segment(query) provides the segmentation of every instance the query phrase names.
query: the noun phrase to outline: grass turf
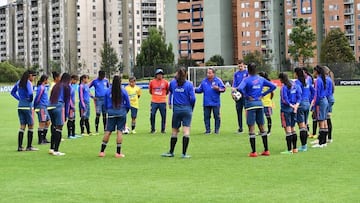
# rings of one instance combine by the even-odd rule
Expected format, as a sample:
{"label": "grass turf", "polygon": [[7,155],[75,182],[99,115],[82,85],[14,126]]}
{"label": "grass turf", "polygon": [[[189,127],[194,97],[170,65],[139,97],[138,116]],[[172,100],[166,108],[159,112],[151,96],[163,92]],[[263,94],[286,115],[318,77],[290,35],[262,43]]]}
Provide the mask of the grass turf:
{"label": "grass turf", "polygon": [[[144,90],[141,99],[136,130],[137,134],[124,136],[122,152],[127,156],[122,159],[115,159],[115,136],[113,135],[106,150],[106,158],[97,157],[103,135],[86,137],[62,142],[59,150],[67,153],[63,158],[47,155],[48,145],[36,145],[37,140],[36,129],[34,135],[34,146],[41,148],[39,152],[16,152],[18,123],[16,107],[17,103],[8,93],[0,93],[0,102],[2,119],[0,123],[1,135],[0,155],[1,165],[0,169],[1,195],[0,202],[168,202],[310,202],[356,202],[360,200],[359,189],[360,184],[359,173],[359,141],[358,134],[360,97],[354,95],[358,94],[360,87],[337,87],[335,95],[336,101],[333,114],[334,142],[324,149],[311,149],[307,152],[288,156],[279,154],[286,148],[284,133],[280,126],[278,89],[274,101],[276,105],[273,116],[273,126],[269,142],[271,157],[247,158],[250,149],[247,133],[237,134],[235,106],[228,92],[222,95],[221,122],[220,135],[211,134],[205,137],[202,110],[202,95],[198,95],[192,125],[190,143],[188,153],[192,155],[192,159],[181,159],[181,139],[178,140],[174,158],[163,158],[159,155],[168,150],[172,111],[168,110],[166,136],[160,133],[150,134],[149,114],[150,108],[148,91]],[[257,137],[257,151],[262,152],[261,138]],[[91,127],[94,132],[94,108],[92,107]],[[158,112],[156,124],[158,132],[160,127],[160,116]],[[79,132],[79,122],[77,117],[77,132]],[[62,135],[66,138],[66,129]]]}

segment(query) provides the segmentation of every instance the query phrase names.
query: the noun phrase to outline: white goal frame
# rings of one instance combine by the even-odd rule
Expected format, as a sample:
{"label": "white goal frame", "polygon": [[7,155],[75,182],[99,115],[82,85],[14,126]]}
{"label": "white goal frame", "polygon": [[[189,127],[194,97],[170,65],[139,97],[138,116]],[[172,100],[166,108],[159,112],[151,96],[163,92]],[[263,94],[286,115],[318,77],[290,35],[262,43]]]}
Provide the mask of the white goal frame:
{"label": "white goal frame", "polygon": [[[212,68],[215,69],[215,75],[221,79],[222,79],[225,85],[228,81],[231,87],[232,84],[233,76],[236,71],[238,70],[238,66],[236,65],[227,65],[225,66],[198,66],[196,67],[192,66],[187,68],[187,79],[192,82],[194,86],[197,86],[206,76],[206,71],[208,68]],[[225,69],[227,73],[232,72],[231,77],[232,78],[222,78],[223,72],[225,72]],[[196,70],[204,70],[205,72],[205,74],[203,74],[199,75]]]}

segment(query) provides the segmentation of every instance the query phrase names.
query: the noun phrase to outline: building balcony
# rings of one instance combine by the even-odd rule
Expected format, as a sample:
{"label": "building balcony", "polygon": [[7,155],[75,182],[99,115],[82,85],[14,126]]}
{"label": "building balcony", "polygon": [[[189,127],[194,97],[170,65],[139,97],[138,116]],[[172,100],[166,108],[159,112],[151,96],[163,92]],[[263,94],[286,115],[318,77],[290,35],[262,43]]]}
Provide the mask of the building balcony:
{"label": "building balcony", "polygon": [[344,9],[344,15],[350,15],[354,14],[354,9],[352,8],[346,8],[348,9]]}
{"label": "building balcony", "polygon": [[264,34],[262,35],[261,36],[261,40],[265,40],[269,39],[269,35]]}
{"label": "building balcony", "polygon": [[204,58],[204,53],[202,52],[197,52],[199,53],[195,53],[191,54],[191,58],[194,60],[204,60],[205,56]]}
{"label": "building balcony", "polygon": [[142,17],[151,18],[156,18],[156,13],[142,13]]}
{"label": "building balcony", "polygon": [[178,30],[190,30],[192,26],[192,24],[190,23],[179,23],[177,26]]}
{"label": "building balcony", "polygon": [[204,37],[204,33],[202,32],[192,32],[191,35],[191,39],[203,39]]}
{"label": "building balcony", "polygon": [[354,24],[354,19],[345,19],[344,24],[345,25],[350,25]]}
{"label": "building balcony", "polygon": [[260,10],[263,11],[269,10],[269,6],[267,5],[263,5],[265,6],[261,6]]}
{"label": "building balcony", "polygon": [[297,4],[296,3],[292,3],[292,8],[295,9],[297,8]]}
{"label": "building balcony", "polygon": [[269,49],[269,45],[265,44],[263,44],[262,46],[261,44],[261,49],[264,50],[265,50]]}
{"label": "building balcony", "polygon": [[187,12],[185,13],[178,13],[177,15],[177,19],[180,20],[184,20],[191,19],[191,13]]}
{"label": "building balcony", "polygon": [[155,10],[156,12],[156,6],[142,6],[141,9],[144,10]]}
{"label": "building balcony", "polygon": [[179,3],[177,4],[177,8],[178,12],[180,10],[189,10],[190,12],[191,7],[191,3]]}
{"label": "building balcony", "polygon": [[261,28],[261,30],[270,30],[270,26],[268,25],[262,25]]}
{"label": "building balcony", "polygon": [[345,35],[354,35],[354,30],[345,30]]}
{"label": "building balcony", "polygon": [[204,48],[204,43],[202,42],[194,42],[196,43],[191,43],[191,49],[194,50],[203,50]]}
{"label": "building balcony", "polygon": [[344,0],[344,4],[353,4],[354,2],[354,0]]}
{"label": "building balcony", "polygon": [[268,16],[261,16],[261,21],[268,21],[269,20]]}

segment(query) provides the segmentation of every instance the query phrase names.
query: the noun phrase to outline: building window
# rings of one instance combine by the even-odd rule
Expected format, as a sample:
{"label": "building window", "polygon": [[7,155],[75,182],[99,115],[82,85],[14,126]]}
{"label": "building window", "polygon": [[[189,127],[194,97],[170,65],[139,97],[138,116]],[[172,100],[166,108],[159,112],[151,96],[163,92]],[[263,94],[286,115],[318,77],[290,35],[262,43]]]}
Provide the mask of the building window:
{"label": "building window", "polygon": [[94,5],[92,6],[93,10],[96,10],[96,6]]}
{"label": "building window", "polygon": [[256,31],[255,34],[256,37],[259,37],[260,36],[260,32],[258,31]]}
{"label": "building window", "polygon": [[97,62],[93,63],[94,68],[98,67],[97,66],[97,63],[95,63]]}
{"label": "building window", "polygon": [[96,53],[96,48],[95,49],[94,47],[93,52]]}
{"label": "building window", "polygon": [[96,41],[94,41],[93,44],[93,46],[96,46]]}
{"label": "building window", "polygon": [[260,45],[260,41],[256,41],[256,46],[259,47]]}
{"label": "building window", "polygon": [[94,17],[96,17],[96,12],[93,12],[92,15]]}
{"label": "building window", "polygon": [[357,10],[360,10],[360,3],[358,3],[357,6]]}
{"label": "building window", "polygon": [[259,2],[254,2],[254,8],[259,8]]}
{"label": "building window", "polygon": [[96,31],[96,27],[93,27],[93,31]]}
{"label": "building window", "polygon": [[260,16],[258,11],[256,11],[255,14],[255,18],[259,18],[259,16]]}
{"label": "building window", "polygon": [[93,34],[93,38],[96,38],[96,34]]}

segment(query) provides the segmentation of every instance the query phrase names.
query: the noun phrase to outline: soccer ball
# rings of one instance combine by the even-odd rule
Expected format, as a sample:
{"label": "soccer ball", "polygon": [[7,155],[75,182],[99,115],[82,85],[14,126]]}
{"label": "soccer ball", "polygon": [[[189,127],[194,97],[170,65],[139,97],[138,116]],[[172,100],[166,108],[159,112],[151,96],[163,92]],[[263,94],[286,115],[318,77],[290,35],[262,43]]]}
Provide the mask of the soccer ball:
{"label": "soccer ball", "polygon": [[233,92],[232,93],[232,98],[236,101],[241,100],[239,99],[243,96],[242,95],[239,91],[235,91]]}
{"label": "soccer ball", "polygon": [[130,130],[128,127],[124,127],[126,128],[121,132],[124,134],[129,134]]}

